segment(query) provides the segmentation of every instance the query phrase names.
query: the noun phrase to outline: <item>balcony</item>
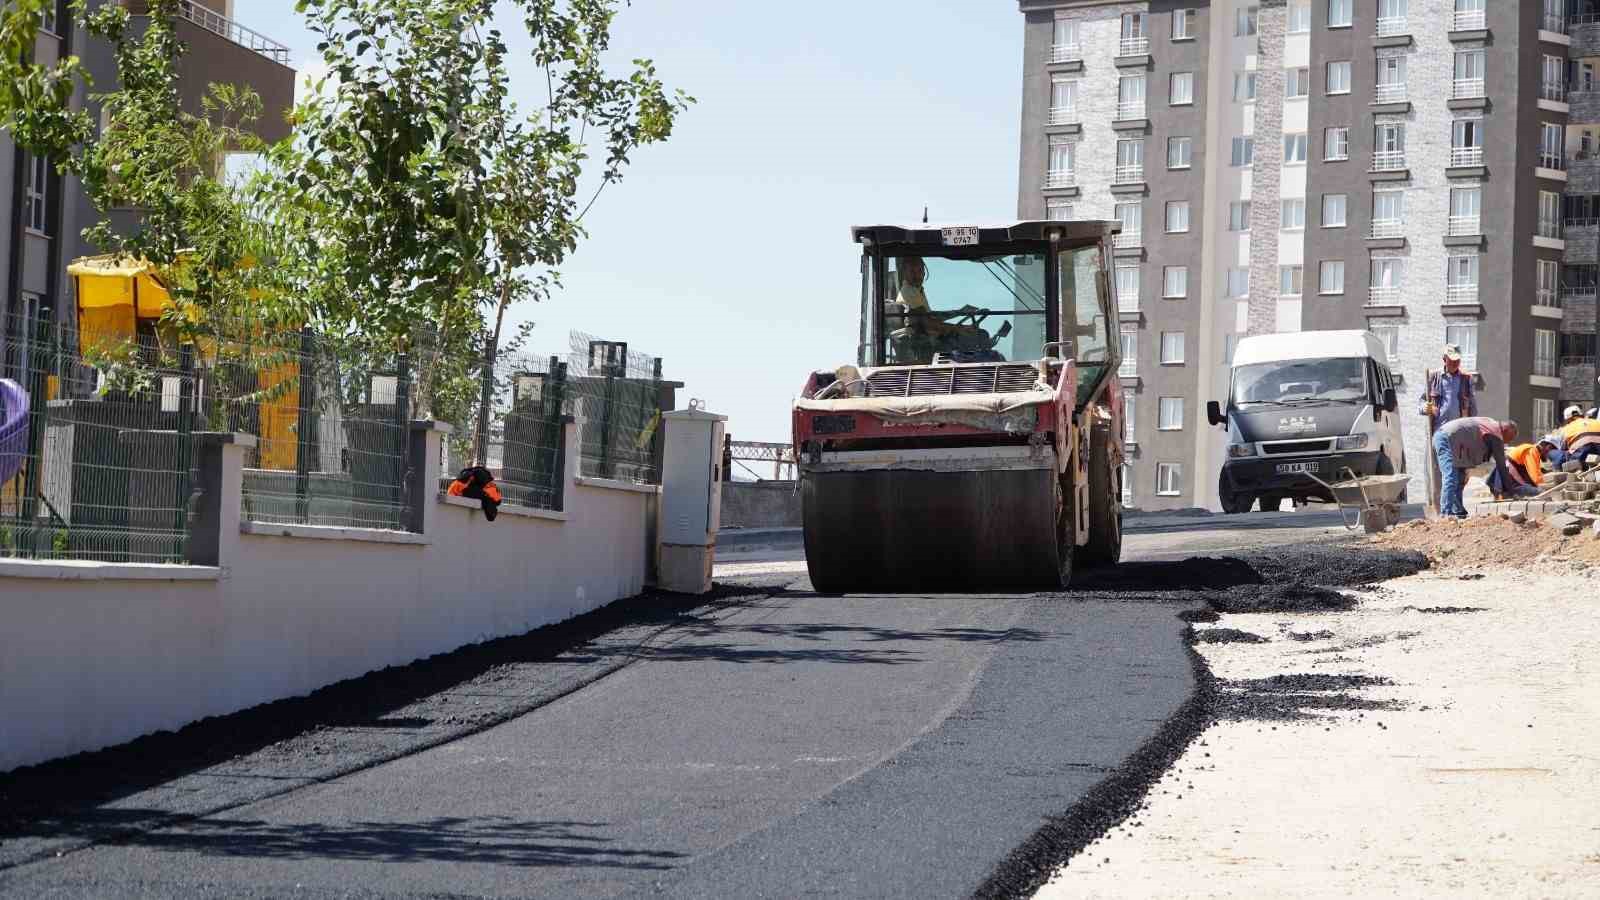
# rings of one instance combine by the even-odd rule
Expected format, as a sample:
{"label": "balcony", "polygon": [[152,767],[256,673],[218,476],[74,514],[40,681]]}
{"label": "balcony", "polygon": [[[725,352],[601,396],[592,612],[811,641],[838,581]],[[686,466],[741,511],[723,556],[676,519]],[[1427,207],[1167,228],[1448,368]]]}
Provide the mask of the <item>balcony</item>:
{"label": "balcony", "polygon": [[1482,234],[1481,225],[1481,217],[1477,215],[1453,215],[1448,217],[1447,226],[1447,236],[1477,236]]}
{"label": "balcony", "polygon": [[1114,170],[1113,184],[1136,184],[1144,182],[1144,168],[1142,164],[1117,165]]}
{"label": "balcony", "polygon": [[1541,30],[1557,34],[1566,34],[1568,26],[1568,21],[1565,15],[1547,13],[1542,17],[1540,26]]}
{"label": "balcony", "polygon": [[1568,162],[1568,173],[1567,192],[1578,194],[1591,194],[1600,193],[1600,156],[1593,151],[1587,152],[1580,150]]}
{"label": "balcony", "polygon": [[1457,78],[1453,81],[1451,99],[1461,100],[1466,99],[1477,99],[1486,97],[1484,78]]}
{"label": "balcony", "polygon": [[1369,237],[1379,239],[1404,237],[1404,221],[1397,219],[1372,220]]}
{"label": "balcony", "polygon": [[1482,166],[1484,158],[1482,146],[1451,147],[1450,167],[1465,167]]}
{"label": "balcony", "polygon": [[1130,121],[1146,119],[1146,104],[1142,99],[1135,101],[1119,101],[1116,113],[1116,121]]}
{"label": "balcony", "polygon": [[1600,55],[1600,14],[1590,14],[1570,16],[1568,33],[1570,38],[1569,58],[1576,59]]}
{"label": "balcony", "polygon": [[[1597,263],[1597,252],[1600,252],[1600,219],[1578,219],[1565,221],[1564,226],[1558,227],[1556,236],[1564,241],[1564,262],[1570,265],[1576,264],[1589,265]],[[1548,223],[1541,222],[1539,232],[1543,237]]]}
{"label": "balcony", "polygon": [[1401,304],[1401,286],[1371,286],[1366,306],[1396,306]]}
{"label": "balcony", "polygon": [[1063,125],[1074,124],[1079,121],[1075,106],[1058,106],[1049,108],[1047,118],[1047,125]]}
{"label": "balcony", "polygon": [[1133,231],[1124,230],[1115,236],[1113,245],[1115,249],[1136,249],[1142,247],[1142,232],[1137,230]]}
{"label": "balcony", "polygon": [[1479,294],[1478,283],[1463,283],[1447,284],[1444,304],[1449,305],[1471,305],[1479,303]]}
{"label": "balcony", "polygon": [[1545,81],[1541,83],[1540,95],[1541,99],[1559,102],[1567,102],[1567,86],[1564,82],[1554,81]]}
{"label": "balcony", "polygon": [[1050,63],[1064,63],[1080,61],[1083,57],[1080,43],[1067,43],[1065,44],[1057,44],[1052,47],[1049,59]]}
{"label": "balcony", "polygon": [[1071,188],[1076,186],[1074,171],[1064,171],[1059,170],[1048,172],[1045,178],[1044,189],[1054,189]]}
{"label": "balcony", "polygon": [[[189,22],[203,30],[223,38],[239,46],[259,54],[285,67],[290,65],[289,49],[284,45],[196,2],[178,3],[177,12],[178,18]],[[132,15],[144,15],[148,12],[147,3],[140,0],[124,0],[123,5]]]}
{"label": "balcony", "polygon": [[1597,312],[1595,286],[1589,285],[1576,287],[1563,287],[1557,297],[1564,314],[1561,323],[1561,332],[1571,334],[1595,334]]}
{"label": "balcony", "polygon": [[1551,288],[1536,289],[1534,303],[1536,307],[1559,309],[1563,307],[1563,298],[1559,292]]}
{"label": "balcony", "polygon": [[1537,167],[1554,171],[1565,171],[1568,164],[1564,155],[1542,152],[1537,159]]}
{"label": "balcony", "polygon": [[1376,35],[1380,37],[1391,37],[1409,34],[1409,28],[1407,15],[1379,17],[1376,22]]}
{"label": "balcony", "polygon": [[1136,37],[1125,36],[1120,39],[1118,56],[1135,56],[1148,54],[1150,49],[1150,39],[1144,36]]}
{"label": "balcony", "polygon": [[1125,358],[1120,362],[1118,372],[1119,377],[1124,378],[1138,378],[1138,368],[1136,360]]}
{"label": "balcony", "polygon": [[1482,9],[1475,10],[1457,10],[1453,12],[1451,22],[1451,31],[1462,31],[1481,30],[1486,28],[1486,11]]}
{"label": "balcony", "polygon": [[1379,104],[1405,102],[1408,98],[1407,84],[1403,82],[1395,83],[1391,82],[1375,84],[1373,104]]}
{"label": "balcony", "polygon": [[1403,171],[1407,168],[1404,150],[1397,151],[1375,151],[1373,155],[1371,171],[1376,172]]}

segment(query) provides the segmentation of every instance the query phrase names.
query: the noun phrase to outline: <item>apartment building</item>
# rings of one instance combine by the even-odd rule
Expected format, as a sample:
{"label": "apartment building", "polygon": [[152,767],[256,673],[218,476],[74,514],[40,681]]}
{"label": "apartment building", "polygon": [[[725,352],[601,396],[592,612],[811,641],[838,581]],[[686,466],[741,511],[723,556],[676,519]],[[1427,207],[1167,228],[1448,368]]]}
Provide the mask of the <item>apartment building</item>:
{"label": "apartment building", "polygon": [[1369,328],[1385,340],[1402,385],[1408,461],[1425,459],[1425,432],[1411,408],[1444,342],[1461,345],[1484,414],[1514,418],[1528,431],[1549,429],[1565,402],[1594,405],[1597,240],[1600,236],[1600,91],[1600,15],[1562,0],[1284,0],[1119,3],[1023,0],[1025,64],[1019,213],[1025,217],[1119,218],[1126,232],[1115,263],[1122,311],[1123,387],[1129,410],[1124,500],[1143,509],[1214,505],[1224,435],[1203,421],[1205,400],[1225,397],[1231,349],[1241,335],[1304,329]]}
{"label": "apartment building", "polygon": [[[73,258],[99,252],[80,237],[83,228],[99,220],[101,214],[91,206],[76,179],[60,177],[45,160],[29,156],[0,131],[0,209],[8,212],[0,226],[0,283],[4,286],[0,341],[8,350],[4,364],[10,373],[21,367],[14,331],[45,309],[58,319],[71,318],[75,309],[65,267]],[[234,0],[192,0],[183,4],[176,32],[188,48],[179,65],[179,91],[185,109],[198,114],[209,83],[224,82],[250,86],[263,100],[263,116],[256,130],[270,141],[287,136],[286,112],[292,107],[295,73],[289,65],[289,49],[233,20]],[[116,84],[116,71],[109,45],[91,37],[81,28],[69,27],[68,0],[59,0],[55,14],[37,40],[33,53],[41,63],[76,54],[99,91]],[[135,16],[133,27],[139,29],[146,7],[143,0],[89,0],[92,8],[107,2],[122,2]],[[134,211],[112,210],[113,220],[132,228]],[[81,91],[77,101],[98,116],[95,102]]]}

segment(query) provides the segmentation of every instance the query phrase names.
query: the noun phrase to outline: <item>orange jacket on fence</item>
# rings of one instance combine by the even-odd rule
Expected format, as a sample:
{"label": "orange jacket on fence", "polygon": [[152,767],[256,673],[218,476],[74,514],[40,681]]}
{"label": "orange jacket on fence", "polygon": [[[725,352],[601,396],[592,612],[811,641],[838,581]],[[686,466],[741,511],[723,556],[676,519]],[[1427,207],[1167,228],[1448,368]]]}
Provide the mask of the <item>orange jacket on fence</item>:
{"label": "orange jacket on fence", "polygon": [[1542,460],[1536,444],[1521,444],[1506,448],[1507,461],[1519,468],[1518,474],[1525,474],[1527,481],[1536,486],[1542,484]]}

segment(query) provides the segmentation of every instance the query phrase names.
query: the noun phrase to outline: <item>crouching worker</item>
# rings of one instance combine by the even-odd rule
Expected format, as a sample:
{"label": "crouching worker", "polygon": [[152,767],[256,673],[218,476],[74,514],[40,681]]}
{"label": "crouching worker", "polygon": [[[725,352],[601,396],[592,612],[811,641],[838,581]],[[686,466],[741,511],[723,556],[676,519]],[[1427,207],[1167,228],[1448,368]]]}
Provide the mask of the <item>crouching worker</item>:
{"label": "crouching worker", "polygon": [[1568,460],[1578,460],[1586,469],[1600,462],[1600,420],[1585,415],[1571,419],[1558,428],[1554,436],[1560,440],[1559,453],[1551,455],[1552,462],[1558,465]]}
{"label": "crouching worker", "polygon": [[475,499],[479,499],[486,519],[491,522],[495,520],[503,497],[494,482],[494,477],[488,469],[478,466],[462,469],[457,477],[448,487],[448,495]]}
{"label": "crouching worker", "polygon": [[1505,453],[1508,462],[1505,468],[1506,478],[1502,479],[1497,471],[1490,474],[1487,484],[1497,498],[1536,496],[1543,481],[1541,449],[1543,442],[1539,444],[1520,444],[1506,448]]}
{"label": "crouching worker", "polygon": [[1435,432],[1433,446],[1441,475],[1440,515],[1462,518],[1467,517],[1463,497],[1464,484],[1469,470],[1493,460],[1494,470],[1490,477],[1504,484],[1509,483],[1506,462],[1505,445],[1517,437],[1518,430],[1515,423],[1484,417],[1465,417],[1448,422]]}

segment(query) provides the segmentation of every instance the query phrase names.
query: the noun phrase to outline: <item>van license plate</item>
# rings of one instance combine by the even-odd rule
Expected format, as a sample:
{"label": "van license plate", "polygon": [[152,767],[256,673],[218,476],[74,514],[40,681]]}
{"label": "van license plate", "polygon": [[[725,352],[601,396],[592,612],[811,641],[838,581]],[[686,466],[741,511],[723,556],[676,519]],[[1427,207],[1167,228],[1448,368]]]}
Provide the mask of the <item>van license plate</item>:
{"label": "van license plate", "polygon": [[1320,464],[1317,462],[1301,462],[1299,463],[1288,463],[1278,464],[1276,468],[1277,473],[1282,474],[1309,473],[1314,473],[1320,471]]}
{"label": "van license plate", "polygon": [[979,242],[979,230],[975,227],[947,227],[941,229],[942,243],[947,246],[976,246]]}

